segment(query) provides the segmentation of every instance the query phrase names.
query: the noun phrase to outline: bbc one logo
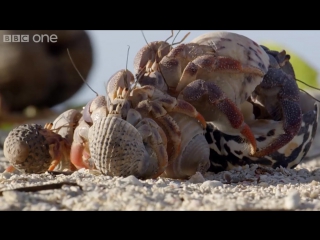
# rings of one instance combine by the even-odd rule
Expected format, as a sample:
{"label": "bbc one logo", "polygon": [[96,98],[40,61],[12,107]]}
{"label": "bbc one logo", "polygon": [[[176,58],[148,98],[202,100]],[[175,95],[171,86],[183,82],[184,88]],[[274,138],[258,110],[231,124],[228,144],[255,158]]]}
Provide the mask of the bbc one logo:
{"label": "bbc one logo", "polygon": [[32,41],[36,43],[45,43],[43,42],[50,43],[56,43],[58,38],[59,37],[55,34],[50,35],[46,34],[34,34],[33,36],[25,35],[3,35],[3,42],[27,42]]}

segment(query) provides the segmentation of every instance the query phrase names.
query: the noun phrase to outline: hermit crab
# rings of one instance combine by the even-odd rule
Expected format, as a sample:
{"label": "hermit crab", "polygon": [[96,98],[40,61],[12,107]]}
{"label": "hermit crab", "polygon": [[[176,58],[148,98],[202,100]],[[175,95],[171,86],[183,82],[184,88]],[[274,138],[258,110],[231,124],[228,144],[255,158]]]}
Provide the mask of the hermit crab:
{"label": "hermit crab", "polygon": [[70,163],[70,149],[73,139],[73,132],[81,115],[80,112],[74,109],[70,109],[58,116],[54,122],[46,124],[44,127],[38,124],[24,124],[13,129],[8,135],[4,143],[4,155],[11,165],[7,168],[6,172],[11,172],[16,169],[22,172],[29,173],[44,173],[45,171],[60,170],[66,169],[75,170],[74,166]]}
{"label": "hermit crab", "polygon": [[[237,34],[225,32],[217,32],[214,36],[210,36],[210,44],[199,44],[197,39],[190,43],[178,45],[159,61],[158,68],[153,70],[162,74],[155,74],[154,82],[158,83],[161,80],[166,83],[169,94],[190,103],[205,117],[206,121],[212,121],[220,131],[233,135],[241,135],[245,137],[248,146],[251,150],[251,154],[256,154],[256,142],[252,132],[249,127],[244,121],[243,116],[240,110],[240,105],[249,97],[256,87],[261,83],[264,76],[267,73],[269,64],[269,58],[267,54],[261,47],[251,40],[243,36]],[[139,54],[135,59],[136,73],[139,78],[139,83],[150,82],[153,76],[148,72],[143,75],[140,73],[142,69],[140,62],[146,62],[139,57],[144,55]],[[204,35],[198,38],[203,39]]]}
{"label": "hermit crab", "polygon": [[[212,32],[199,36],[190,43],[178,45],[159,61],[156,68],[151,69],[160,73],[151,75],[150,72],[145,71],[143,76],[140,72],[144,69],[137,63],[146,61],[138,55],[135,60],[138,71],[137,75],[141,83],[150,82],[152,77],[158,86],[161,79],[167,84],[167,91],[172,95],[191,103],[208,121],[213,122],[218,131],[235,136],[241,135],[245,141],[244,147],[250,150],[250,155],[254,157],[262,157],[275,151],[289,143],[298,132],[301,125],[301,110],[299,104],[299,91],[293,75],[284,71],[282,66],[286,65],[287,59],[268,50],[245,36],[229,32]],[[267,145],[261,145],[257,150],[257,142],[251,128],[245,120],[241,110],[248,99],[262,106],[274,120],[282,119],[284,132]],[[276,58],[282,60],[277,62]]]}
{"label": "hermit crab", "polygon": [[202,131],[206,124],[203,118],[193,106],[182,100],[178,100],[152,86],[147,85],[131,89],[128,87],[134,78],[129,70],[120,70],[111,77],[106,87],[107,97],[99,96],[87,104],[83,112],[83,116],[75,132],[71,152],[71,162],[80,167],[88,167],[80,161],[91,158],[96,168],[104,174],[114,176],[127,176],[132,174],[140,178],[154,178],[160,176],[176,178],[184,178],[192,175],[198,171],[204,173],[209,167],[209,149]]}

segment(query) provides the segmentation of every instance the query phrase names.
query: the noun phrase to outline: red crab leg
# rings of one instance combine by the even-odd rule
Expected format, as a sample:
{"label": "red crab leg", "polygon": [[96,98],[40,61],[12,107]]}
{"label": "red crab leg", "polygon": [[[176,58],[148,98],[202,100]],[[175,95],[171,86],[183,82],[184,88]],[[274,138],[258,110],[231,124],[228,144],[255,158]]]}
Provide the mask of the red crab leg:
{"label": "red crab leg", "polygon": [[[294,78],[290,75],[285,73],[279,69],[269,69],[269,70],[263,81],[260,86],[256,89],[257,97],[256,95],[257,100],[262,102],[263,106],[265,106],[267,110],[274,118],[278,118],[282,119],[283,123],[283,127],[284,133],[277,138],[272,141],[269,145],[262,149],[260,149],[252,156],[257,157],[262,157],[266,155],[270,154],[284,146],[292,140],[296,135],[299,131],[301,126],[302,120],[302,114],[301,109],[299,103],[299,90]],[[280,89],[274,97],[267,94],[272,93],[275,89]],[[252,100],[256,101],[255,99]]]}
{"label": "red crab leg", "polygon": [[[198,109],[204,109],[209,112],[209,113],[213,119],[212,121],[216,123],[219,127],[220,131],[228,133],[232,135],[239,133],[239,132],[246,138],[250,145],[250,153],[253,154],[255,153],[257,147],[255,138],[252,132],[249,127],[244,121],[243,115],[238,108],[224,93],[215,83],[202,80],[197,80],[192,82],[188,85],[184,89],[182,93],[184,100],[190,103]],[[203,107],[206,105],[212,107]]]}

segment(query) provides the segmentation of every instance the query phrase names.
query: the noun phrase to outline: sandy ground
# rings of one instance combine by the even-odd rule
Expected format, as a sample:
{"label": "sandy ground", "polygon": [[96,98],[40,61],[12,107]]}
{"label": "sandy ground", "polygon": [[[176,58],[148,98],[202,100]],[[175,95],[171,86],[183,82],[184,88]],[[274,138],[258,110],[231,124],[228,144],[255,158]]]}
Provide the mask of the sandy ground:
{"label": "sandy ground", "polygon": [[[92,171],[82,169],[71,174],[55,174],[51,173],[37,174],[14,174],[6,173],[0,174],[0,211],[37,211],[90,210],[97,211],[105,210],[128,211],[135,210],[139,211],[150,210],[182,211],[187,210],[195,211],[208,210],[212,211],[255,210],[279,210],[302,211],[320,211],[320,159],[314,159],[300,164],[296,169],[287,169],[281,168],[275,169],[261,168],[256,165],[247,166],[217,174],[208,173],[204,175],[197,173],[188,180],[183,181],[162,178],[145,180],[140,180],[132,176],[125,178],[104,176]],[[8,163],[3,157],[3,153],[0,149],[0,171],[3,172]]]}

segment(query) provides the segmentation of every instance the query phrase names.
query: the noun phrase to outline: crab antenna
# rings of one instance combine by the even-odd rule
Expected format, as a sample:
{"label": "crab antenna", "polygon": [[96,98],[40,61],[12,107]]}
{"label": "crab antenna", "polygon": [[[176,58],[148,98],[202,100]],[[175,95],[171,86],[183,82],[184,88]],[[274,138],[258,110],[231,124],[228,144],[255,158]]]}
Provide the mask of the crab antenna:
{"label": "crab antenna", "polygon": [[68,48],[67,47],[67,51],[72,64],[75,69],[83,81],[96,95],[97,97],[98,95],[98,93],[92,89],[83,77],[80,72],[77,68],[72,58]]}
{"label": "crab antenna", "polygon": [[[127,71],[128,59],[130,47],[131,46],[127,45],[128,46],[127,55],[126,63],[125,76],[126,81],[127,79]],[[128,88],[129,90],[129,86],[125,86]]]}
{"label": "crab antenna", "polygon": [[320,102],[320,100],[317,99],[310,94],[306,91],[302,89],[299,88],[299,90],[305,93],[313,99],[318,102]]}
{"label": "crab antenna", "polygon": [[301,80],[297,79],[295,79],[296,81],[301,83],[311,88],[318,90],[320,90],[320,88],[317,88],[306,83]]}
{"label": "crab antenna", "polygon": [[174,33],[174,32],[175,31],[171,30],[171,36],[170,36],[164,41],[166,42],[171,38],[173,37]]}
{"label": "crab antenna", "polygon": [[131,46],[127,45],[128,47],[127,53],[126,66],[126,70],[127,72],[128,59],[130,47]]}
{"label": "crab antenna", "polygon": [[180,44],[181,43],[189,36],[191,32],[188,32],[183,38],[180,42],[174,43],[172,45]]}
{"label": "crab antenna", "polygon": [[171,45],[173,45],[176,38],[179,34],[181,30],[180,29],[174,38]]}
{"label": "crab antenna", "polygon": [[148,46],[150,47],[149,43],[148,43],[146,38],[143,32],[143,30],[141,30],[143,37]]}

